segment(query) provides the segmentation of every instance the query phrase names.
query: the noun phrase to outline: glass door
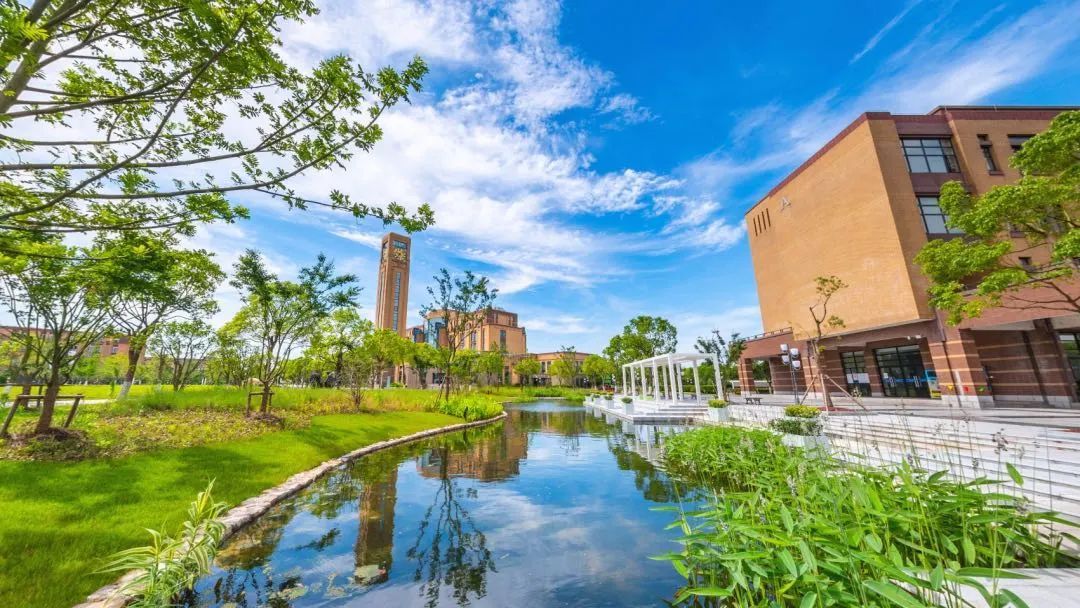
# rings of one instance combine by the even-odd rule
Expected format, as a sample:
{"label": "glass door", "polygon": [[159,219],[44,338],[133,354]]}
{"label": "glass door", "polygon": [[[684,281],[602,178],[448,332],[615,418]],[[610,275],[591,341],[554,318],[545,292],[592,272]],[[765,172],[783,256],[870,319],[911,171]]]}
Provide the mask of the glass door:
{"label": "glass door", "polygon": [[874,351],[883,387],[884,394],[889,397],[915,397],[930,398],[930,393],[925,377],[925,370],[922,360],[922,356],[918,345],[903,346],[878,349]]}
{"label": "glass door", "polygon": [[840,352],[843,370],[845,378],[846,388],[850,394],[857,394],[861,396],[870,396],[871,392],[868,375],[866,371],[864,353],[863,351]]}

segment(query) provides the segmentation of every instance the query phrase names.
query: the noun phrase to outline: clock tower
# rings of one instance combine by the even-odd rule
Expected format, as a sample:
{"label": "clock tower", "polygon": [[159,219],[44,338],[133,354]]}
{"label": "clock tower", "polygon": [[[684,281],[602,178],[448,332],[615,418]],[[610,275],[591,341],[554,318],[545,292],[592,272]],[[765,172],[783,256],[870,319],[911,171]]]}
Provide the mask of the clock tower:
{"label": "clock tower", "polygon": [[406,335],[408,302],[409,275],[411,255],[411,238],[391,232],[382,237],[376,298],[375,327],[379,329],[391,329],[404,337]]}

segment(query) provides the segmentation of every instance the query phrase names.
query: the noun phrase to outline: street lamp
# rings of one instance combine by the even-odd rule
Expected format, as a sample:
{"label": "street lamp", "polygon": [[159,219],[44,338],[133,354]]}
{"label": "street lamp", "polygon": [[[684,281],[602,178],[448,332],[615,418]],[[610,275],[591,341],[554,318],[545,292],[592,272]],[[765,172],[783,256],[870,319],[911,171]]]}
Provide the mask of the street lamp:
{"label": "street lamp", "polygon": [[784,365],[788,366],[791,378],[793,395],[797,404],[798,401],[798,390],[796,382],[796,370],[801,368],[801,362],[799,349],[795,348],[789,348],[787,344],[781,344],[780,347],[782,361]]}

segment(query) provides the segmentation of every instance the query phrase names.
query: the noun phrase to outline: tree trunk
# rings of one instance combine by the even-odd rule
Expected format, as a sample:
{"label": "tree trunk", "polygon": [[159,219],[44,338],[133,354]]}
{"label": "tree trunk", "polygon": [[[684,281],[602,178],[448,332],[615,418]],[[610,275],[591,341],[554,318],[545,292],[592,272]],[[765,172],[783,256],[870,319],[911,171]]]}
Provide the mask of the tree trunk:
{"label": "tree trunk", "polygon": [[54,413],[56,400],[62,384],[58,367],[59,366],[53,365],[47,385],[44,397],[41,403],[41,409],[35,429],[35,434],[42,434],[50,429]]}
{"label": "tree trunk", "polygon": [[272,387],[269,383],[265,382],[263,384],[260,405],[260,413],[266,415],[269,411]]}
{"label": "tree trunk", "polygon": [[123,400],[128,396],[136,373],[138,364],[142,354],[142,348],[130,344],[128,352],[128,364],[123,379],[120,391],[116,400]]}

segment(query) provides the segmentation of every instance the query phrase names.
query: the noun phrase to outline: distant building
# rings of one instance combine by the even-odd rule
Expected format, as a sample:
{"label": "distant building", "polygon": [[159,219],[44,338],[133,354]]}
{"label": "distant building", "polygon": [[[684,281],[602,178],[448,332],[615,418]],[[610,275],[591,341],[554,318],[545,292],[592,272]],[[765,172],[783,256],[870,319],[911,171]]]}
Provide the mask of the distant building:
{"label": "distant building", "polygon": [[[580,373],[581,365],[590,354],[581,352],[574,352],[572,356],[577,373],[571,381],[555,376],[551,373],[551,366],[566,354],[557,350],[556,352],[532,353],[515,357],[510,365],[511,369],[520,359],[528,357],[535,358],[540,364],[540,373],[531,379],[531,383],[536,385],[569,386],[575,386],[582,387],[589,386],[589,379]],[[515,373],[511,376],[511,383],[516,384],[520,383],[524,380]]]}
{"label": "distant building", "polygon": [[[498,350],[510,355],[524,354],[527,350],[526,328],[518,326],[518,314],[498,308],[491,308],[475,329],[462,338],[458,348],[481,352]],[[446,311],[432,311],[427,315],[426,324],[423,332],[425,341],[434,346],[447,346],[447,337],[445,331],[447,316]]]}
{"label": "distant building", "polygon": [[411,248],[411,238],[391,232],[382,237],[376,297],[375,325],[376,329],[391,329],[406,338]]}
{"label": "distant building", "polygon": [[[864,396],[940,399],[951,405],[973,406],[1012,403],[1075,405],[1080,374],[1080,315],[1035,305],[1002,307],[953,328],[928,304],[928,280],[912,259],[929,240],[960,237],[959,231],[948,226],[937,199],[942,184],[959,180],[975,195],[1020,177],[1008,162],[1010,155],[1066,108],[1034,107],[942,107],[922,116],[872,112],[860,116],[777,185],[745,214],[765,334],[750,339],[740,361],[740,386],[753,387],[752,363],[767,361],[776,393],[802,392],[815,374],[804,355],[801,370],[784,366],[781,345],[806,351],[813,325],[806,308],[817,300],[814,277],[836,275],[850,285],[835,296],[828,309],[846,324],[825,341],[820,359],[838,394],[857,391]],[[1041,265],[1050,261],[1047,248],[1031,248],[1021,235],[1016,237],[1017,265]]]}

